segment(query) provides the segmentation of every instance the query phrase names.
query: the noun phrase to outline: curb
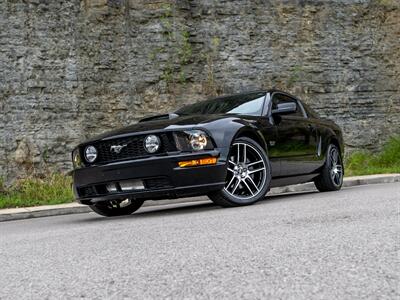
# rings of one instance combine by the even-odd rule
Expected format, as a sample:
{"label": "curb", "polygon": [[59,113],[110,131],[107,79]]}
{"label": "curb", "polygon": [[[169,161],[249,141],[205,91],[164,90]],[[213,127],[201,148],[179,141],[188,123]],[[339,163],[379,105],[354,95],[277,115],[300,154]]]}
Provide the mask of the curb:
{"label": "curb", "polygon": [[[91,212],[91,209],[87,206],[76,203],[67,203],[69,204],[52,205],[22,208],[0,209],[0,222],[7,221],[53,216],[72,214],[85,213]],[[348,177],[344,178],[343,187],[348,187],[371,184],[389,183],[400,182],[400,174],[383,174],[379,175],[372,175]],[[313,183],[306,183],[302,184],[292,185],[283,187],[273,188],[269,191],[268,195],[274,195],[287,193],[300,192],[315,191],[316,189]],[[186,198],[156,201],[146,201],[142,207],[169,205],[173,204],[197,202],[200,201],[209,201],[207,197],[203,196],[202,197]]]}

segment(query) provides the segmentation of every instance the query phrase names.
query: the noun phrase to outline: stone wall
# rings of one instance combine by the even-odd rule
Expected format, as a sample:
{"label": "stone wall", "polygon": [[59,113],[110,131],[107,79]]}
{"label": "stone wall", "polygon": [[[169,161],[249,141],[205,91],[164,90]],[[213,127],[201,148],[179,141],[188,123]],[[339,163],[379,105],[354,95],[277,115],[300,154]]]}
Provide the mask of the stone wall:
{"label": "stone wall", "polygon": [[191,103],[212,95],[229,93],[256,88],[274,87],[289,91],[301,97],[322,115],[334,119],[344,130],[347,149],[376,149],[392,134],[400,132],[400,6],[399,0],[307,0],[263,1],[185,0],[170,1],[130,0],[56,0],[1,0],[0,6],[0,176],[9,178],[49,168],[67,170],[71,168],[70,151],[79,141],[108,129],[129,124],[146,115],[171,111],[185,103]]}

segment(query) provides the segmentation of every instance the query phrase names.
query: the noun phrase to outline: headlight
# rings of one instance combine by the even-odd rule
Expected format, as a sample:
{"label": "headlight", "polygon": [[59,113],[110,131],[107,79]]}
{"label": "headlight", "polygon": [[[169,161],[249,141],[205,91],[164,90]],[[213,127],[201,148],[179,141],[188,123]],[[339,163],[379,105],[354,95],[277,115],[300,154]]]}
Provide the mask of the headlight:
{"label": "headlight", "polygon": [[174,133],[174,137],[178,150],[183,151],[195,151],[208,150],[213,149],[213,145],[209,136],[204,131],[200,130],[188,130],[190,131],[178,132]]}
{"label": "headlight", "polygon": [[160,147],[161,143],[159,137],[155,135],[147,135],[144,141],[144,146],[145,150],[149,153],[153,153],[157,152]]}
{"label": "headlight", "polygon": [[78,168],[82,167],[82,161],[79,151],[78,147],[77,149],[75,149],[72,153],[72,160],[73,166],[75,169]]}
{"label": "headlight", "polygon": [[189,133],[189,142],[193,150],[198,151],[203,150],[207,145],[207,136],[204,132],[200,131],[194,131]]}
{"label": "headlight", "polygon": [[87,146],[85,149],[85,158],[87,162],[92,163],[97,159],[97,149],[93,146]]}

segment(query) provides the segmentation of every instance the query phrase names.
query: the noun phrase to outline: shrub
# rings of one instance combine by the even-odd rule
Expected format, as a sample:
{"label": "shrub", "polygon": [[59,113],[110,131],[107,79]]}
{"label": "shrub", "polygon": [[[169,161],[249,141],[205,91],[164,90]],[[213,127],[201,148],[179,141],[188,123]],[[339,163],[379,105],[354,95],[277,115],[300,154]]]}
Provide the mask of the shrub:
{"label": "shrub", "polygon": [[21,207],[40,205],[55,204],[65,203],[73,201],[73,196],[71,188],[71,177],[58,173],[54,173],[41,177],[33,176],[26,178],[17,180],[14,184],[9,187],[5,187],[0,181],[0,208]]}
{"label": "shrub", "polygon": [[346,175],[366,175],[370,174],[391,173],[400,173],[400,136],[392,136],[387,142],[384,146],[381,152],[374,154],[368,151],[360,151],[352,153],[346,160],[345,164],[346,166]]}

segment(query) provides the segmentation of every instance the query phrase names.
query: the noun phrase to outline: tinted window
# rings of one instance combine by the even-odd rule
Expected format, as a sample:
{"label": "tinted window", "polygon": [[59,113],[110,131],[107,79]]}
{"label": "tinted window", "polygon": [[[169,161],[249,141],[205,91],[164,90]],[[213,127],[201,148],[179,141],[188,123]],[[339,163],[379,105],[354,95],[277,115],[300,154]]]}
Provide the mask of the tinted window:
{"label": "tinted window", "polygon": [[252,93],[254,94],[239,95],[227,97],[218,98],[205,101],[197,103],[184,107],[176,112],[179,115],[207,114],[237,114],[244,115],[261,116],[262,114],[265,96],[265,93]]}
{"label": "tinted window", "polygon": [[303,112],[298,103],[297,100],[286,95],[282,94],[275,94],[273,95],[272,104],[272,109],[276,109],[278,104],[281,103],[290,103],[292,102],[296,104],[296,112],[290,113],[290,115],[302,117],[304,117],[304,116]]}

